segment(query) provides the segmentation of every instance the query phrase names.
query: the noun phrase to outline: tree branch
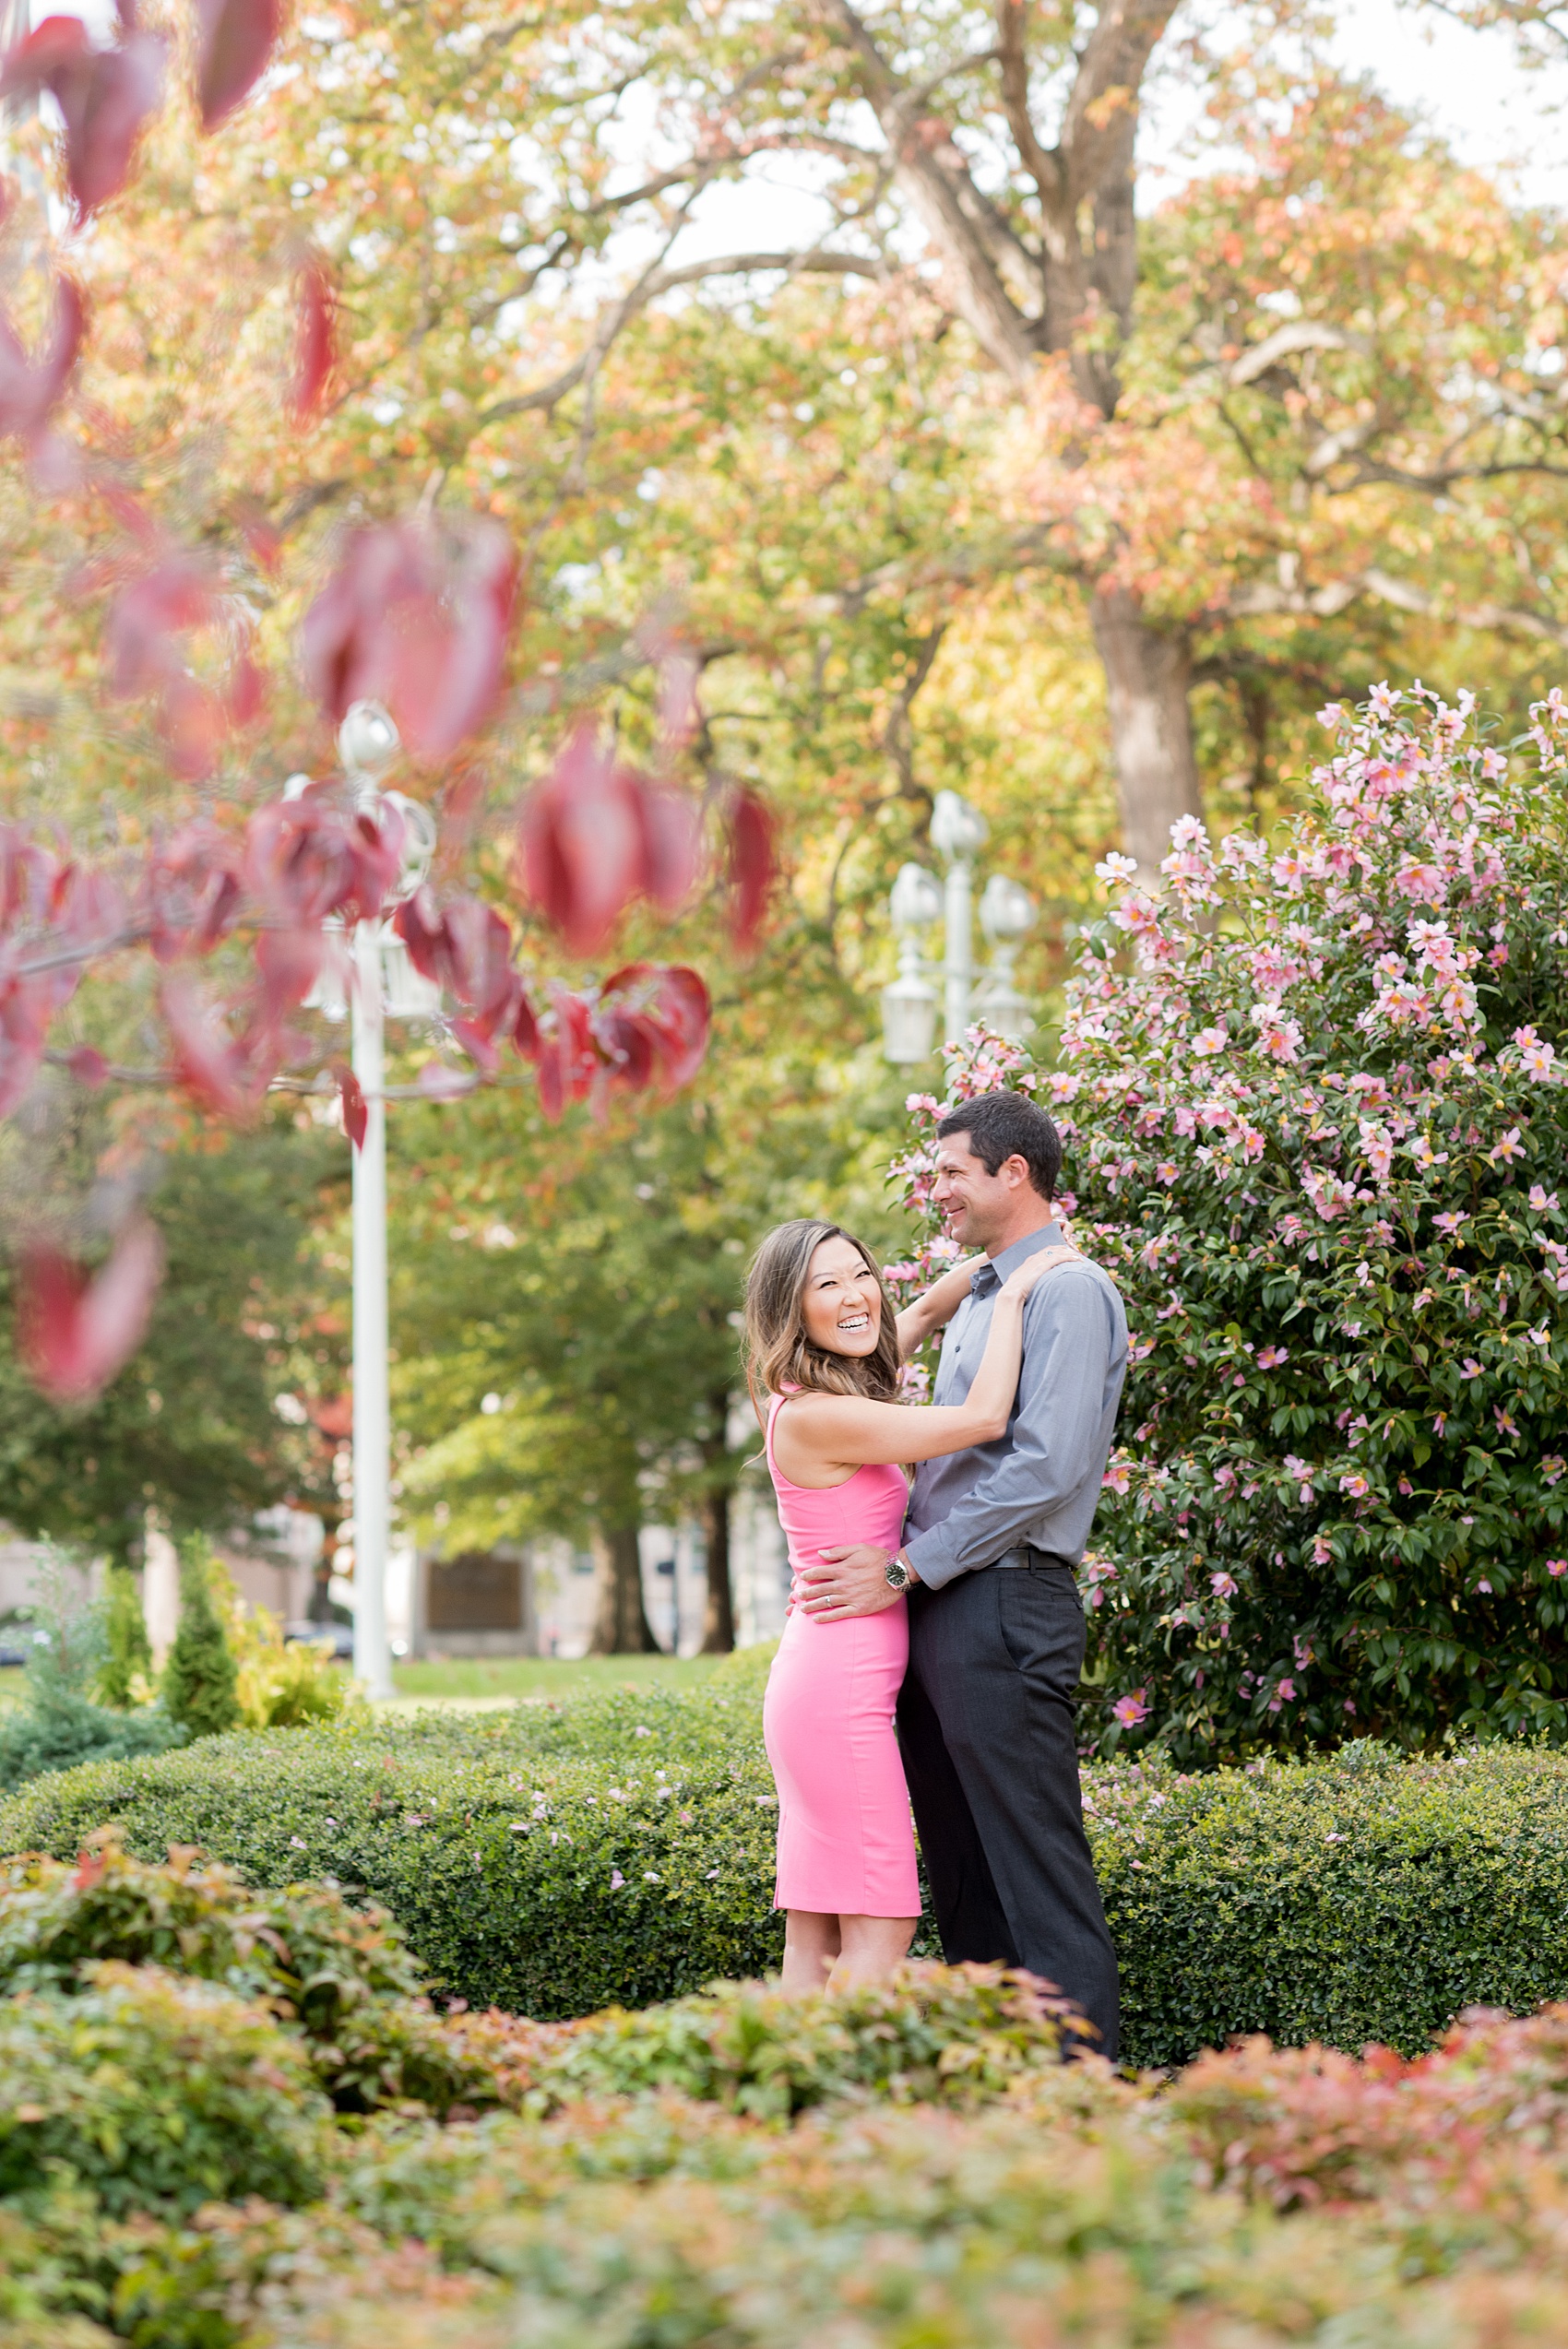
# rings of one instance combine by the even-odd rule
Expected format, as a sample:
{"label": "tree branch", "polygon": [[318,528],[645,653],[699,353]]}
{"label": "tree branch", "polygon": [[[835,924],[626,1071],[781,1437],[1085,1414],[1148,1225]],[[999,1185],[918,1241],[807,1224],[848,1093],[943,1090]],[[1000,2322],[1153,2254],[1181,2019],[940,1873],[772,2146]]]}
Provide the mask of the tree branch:
{"label": "tree branch", "polygon": [[1451,625],[1528,635],[1568,649],[1568,624],[1525,609],[1489,602],[1446,605],[1443,598],[1372,565],[1362,572],[1325,583],[1311,591],[1284,582],[1255,580],[1238,587],[1217,616],[1230,619],[1282,614],[1331,620],[1365,595],[1414,616],[1434,619]]}
{"label": "tree branch", "polygon": [[583,353],[568,367],[536,389],[493,404],[477,418],[476,431],[515,414],[552,408],[601,365],[612,343],[629,321],[659,296],[678,287],[715,277],[778,270],[791,274],[860,275],[872,281],[879,273],[873,256],[837,254],[818,249],[794,253],[756,253],[728,255],[667,268],[655,264],[629,291],[601,311]]}

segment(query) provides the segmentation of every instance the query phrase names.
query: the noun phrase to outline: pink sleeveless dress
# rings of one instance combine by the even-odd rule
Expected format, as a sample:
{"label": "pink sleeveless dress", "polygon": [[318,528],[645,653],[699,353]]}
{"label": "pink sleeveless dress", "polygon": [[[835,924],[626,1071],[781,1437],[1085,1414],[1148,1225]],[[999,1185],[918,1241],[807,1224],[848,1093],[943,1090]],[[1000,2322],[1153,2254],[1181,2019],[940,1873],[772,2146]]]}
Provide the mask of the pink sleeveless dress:
{"label": "pink sleeveless dress", "polygon": [[[894,1710],[908,1660],[908,1610],[903,1598],[874,1615],[824,1624],[792,1606],[771,1668],[764,1705],[764,1737],[780,1799],[775,1907],[835,1915],[915,1917],[921,1905],[909,1796],[894,1727]],[[774,1425],[783,1396],[770,1405],[765,1447],[793,1571],[817,1563],[824,1547],[869,1543],[893,1550],[901,1543],[909,1488],[897,1465],[865,1465],[834,1489],[801,1488],[782,1475],[773,1454]]]}

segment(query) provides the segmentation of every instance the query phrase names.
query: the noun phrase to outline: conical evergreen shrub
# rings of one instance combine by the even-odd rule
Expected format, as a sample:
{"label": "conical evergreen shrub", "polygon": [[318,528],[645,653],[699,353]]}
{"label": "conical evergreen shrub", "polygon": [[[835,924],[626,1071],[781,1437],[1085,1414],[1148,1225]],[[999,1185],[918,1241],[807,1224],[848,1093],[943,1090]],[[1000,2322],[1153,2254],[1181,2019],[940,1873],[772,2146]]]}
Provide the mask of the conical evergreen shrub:
{"label": "conical evergreen shrub", "polygon": [[111,1568],[102,1604],[103,1657],[97,1675],[95,1692],[100,1704],[127,1712],[136,1701],[133,1683],[139,1679],[151,1682],[152,1657],[139,1594],[131,1572],[122,1565]]}
{"label": "conical evergreen shrub", "polygon": [[168,1714],[194,1738],[222,1733],[237,1726],[242,1715],[236,1691],[237,1667],[213,1597],[211,1549],[199,1536],[182,1545],[180,1564],[181,1610],[178,1631],[163,1673],[162,1692]]}

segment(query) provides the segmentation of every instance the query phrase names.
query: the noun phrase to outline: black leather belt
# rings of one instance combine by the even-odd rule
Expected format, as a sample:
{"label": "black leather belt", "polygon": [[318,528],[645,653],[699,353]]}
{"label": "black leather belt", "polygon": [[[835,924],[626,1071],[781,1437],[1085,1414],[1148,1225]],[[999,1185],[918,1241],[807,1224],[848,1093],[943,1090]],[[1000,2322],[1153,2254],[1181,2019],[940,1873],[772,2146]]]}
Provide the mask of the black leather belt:
{"label": "black leather belt", "polygon": [[1074,1562],[1057,1554],[1045,1551],[1025,1544],[1008,1552],[992,1562],[996,1569],[1016,1569],[1028,1567],[1054,1566],[1071,1573],[1076,1572]]}

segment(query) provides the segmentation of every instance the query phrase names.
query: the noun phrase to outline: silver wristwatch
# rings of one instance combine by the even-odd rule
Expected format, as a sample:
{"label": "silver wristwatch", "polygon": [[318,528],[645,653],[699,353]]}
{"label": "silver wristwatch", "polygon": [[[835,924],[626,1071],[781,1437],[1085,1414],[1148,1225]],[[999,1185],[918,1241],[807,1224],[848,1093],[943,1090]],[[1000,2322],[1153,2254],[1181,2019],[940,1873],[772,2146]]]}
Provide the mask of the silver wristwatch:
{"label": "silver wristwatch", "polygon": [[911,1580],[909,1570],[897,1554],[889,1558],[885,1568],[885,1580],[895,1592],[902,1593],[909,1587]]}

